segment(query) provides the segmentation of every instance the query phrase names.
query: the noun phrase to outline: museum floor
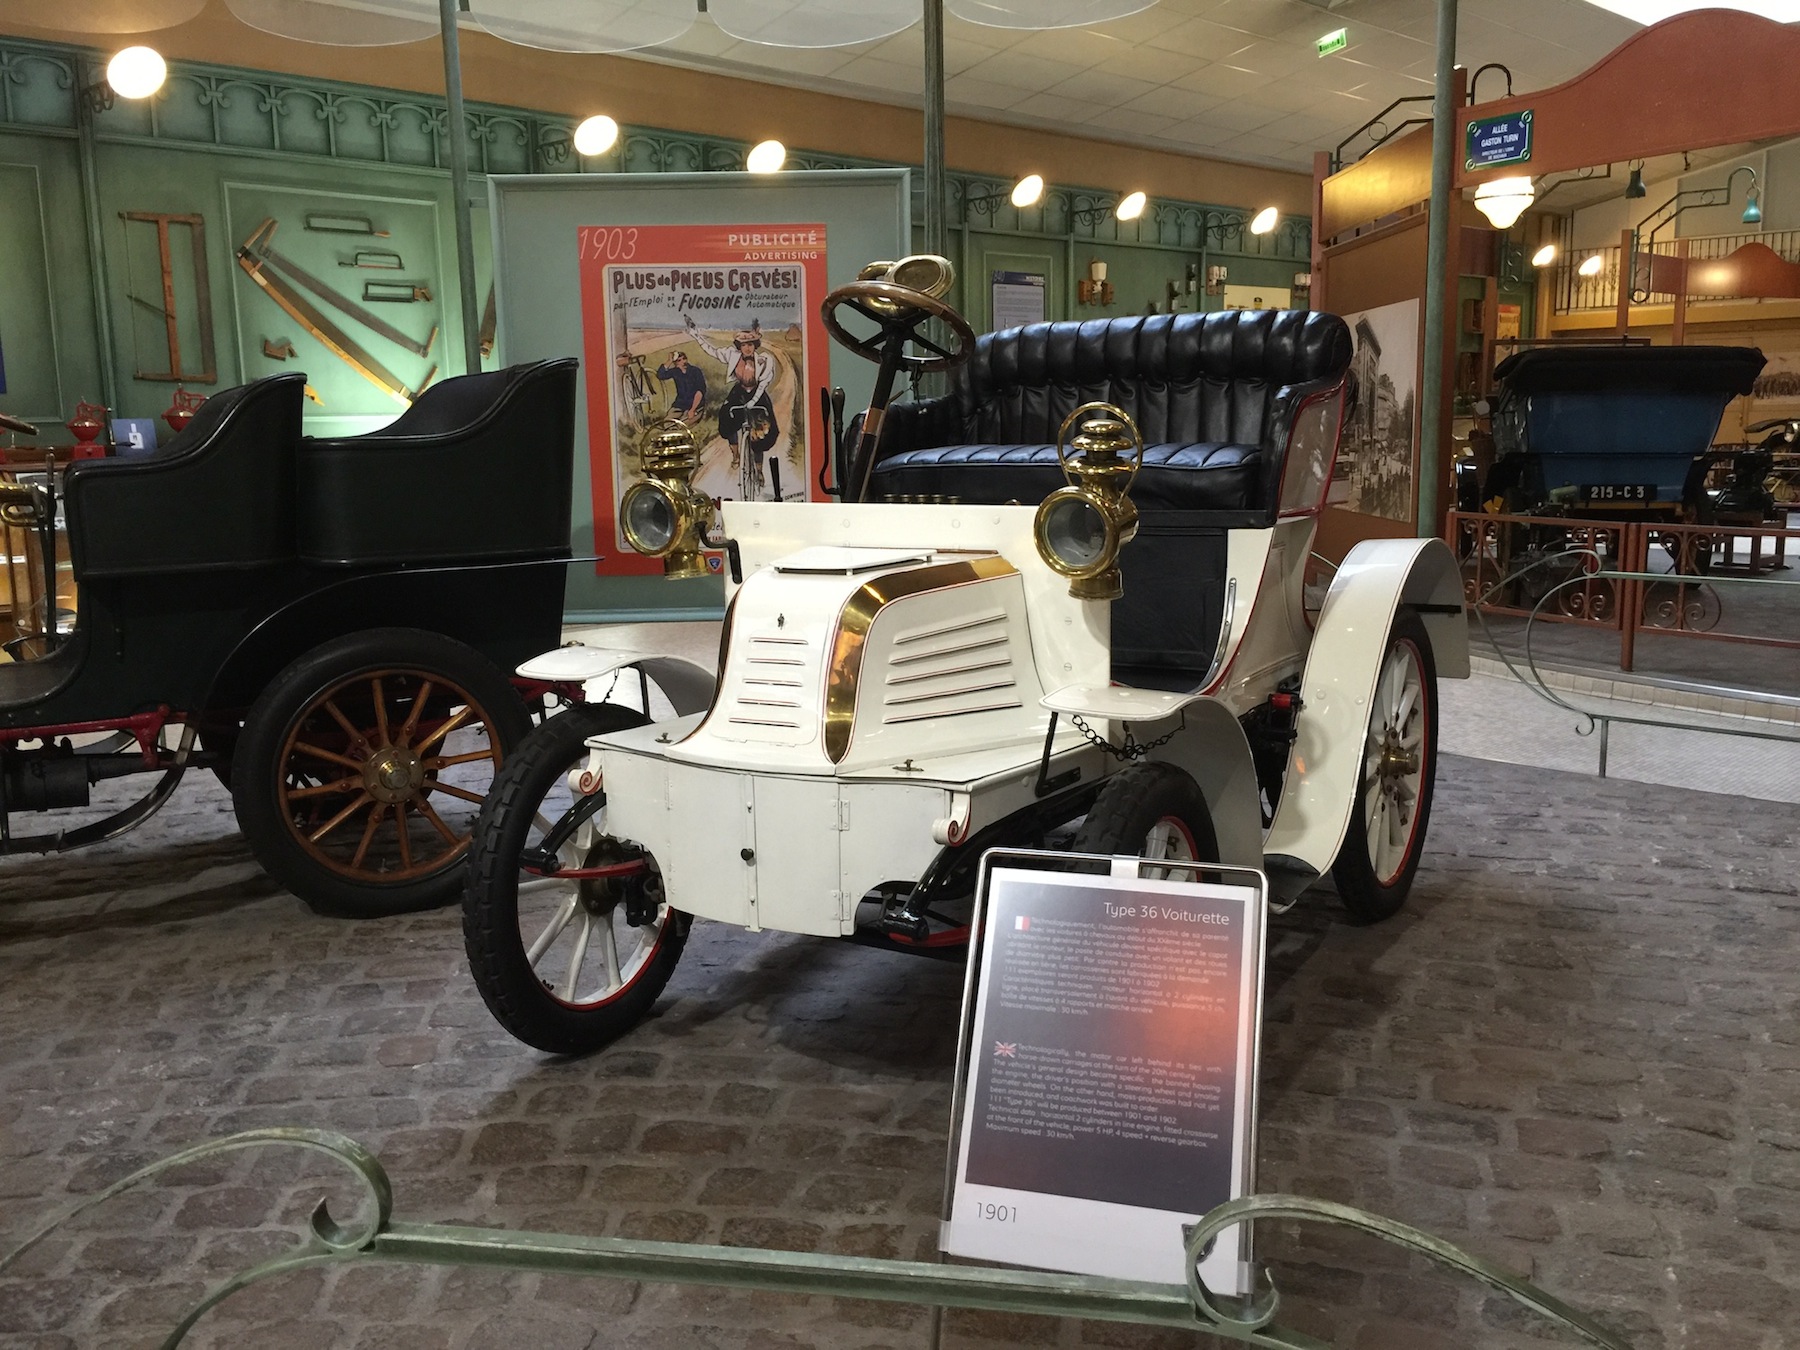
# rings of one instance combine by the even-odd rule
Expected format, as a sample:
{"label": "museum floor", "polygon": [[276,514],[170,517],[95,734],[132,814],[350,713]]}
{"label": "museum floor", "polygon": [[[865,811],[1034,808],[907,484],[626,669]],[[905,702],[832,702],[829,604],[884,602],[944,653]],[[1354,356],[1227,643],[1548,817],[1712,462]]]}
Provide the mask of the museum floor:
{"label": "museum floor", "polygon": [[[13,860],[0,873],[0,1249],[42,1214],[186,1143],[256,1125],[305,1124],[343,1130],[373,1147],[395,1179],[397,1217],[888,1255],[928,1255],[938,1199],[960,969],[811,939],[699,927],[656,1018],[606,1053],[569,1063],[522,1050],[493,1025],[466,978],[455,911],[357,925],[315,918],[260,875],[210,779],[134,839],[53,862]],[[1342,925],[1327,890],[1274,922],[1263,1076],[1260,1186],[1349,1201],[1425,1228],[1529,1275],[1627,1333],[1638,1350],[1776,1350],[1800,1323],[1800,856],[1791,804],[1446,755],[1430,848],[1408,911],[1374,929]],[[909,1307],[538,1277],[391,1268],[298,1273],[248,1291],[211,1316],[189,1343],[238,1348],[699,1347],[923,1347],[927,1314]],[[87,1217],[0,1284],[0,1347],[153,1346],[204,1284],[286,1243],[294,1221],[337,1182],[287,1153],[204,1163]],[[1559,1345],[1502,1300],[1420,1272],[1373,1242],[1307,1232],[1264,1234],[1293,1325],[1350,1350]],[[946,1346],[1170,1347],[1217,1343],[1102,1324],[953,1315]],[[1447,697],[1446,745],[1481,750],[1471,723],[1493,715]]]}

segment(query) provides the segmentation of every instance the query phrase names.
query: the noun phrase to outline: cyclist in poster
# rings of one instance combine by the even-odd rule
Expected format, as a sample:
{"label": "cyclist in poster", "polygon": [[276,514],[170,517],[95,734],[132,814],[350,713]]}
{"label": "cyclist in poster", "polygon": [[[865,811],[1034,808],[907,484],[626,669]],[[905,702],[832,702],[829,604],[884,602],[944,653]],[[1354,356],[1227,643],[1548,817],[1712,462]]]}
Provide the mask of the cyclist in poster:
{"label": "cyclist in poster", "polygon": [[732,449],[732,467],[740,471],[749,497],[762,497],[770,487],[770,476],[764,473],[764,456],[780,437],[780,427],[769,391],[778,374],[776,356],[762,349],[761,319],[752,319],[750,327],[736,332],[729,349],[712,343],[696,325],[691,315],[683,314],[685,325],[698,346],[731,372],[732,384],[718,415],[719,435]]}

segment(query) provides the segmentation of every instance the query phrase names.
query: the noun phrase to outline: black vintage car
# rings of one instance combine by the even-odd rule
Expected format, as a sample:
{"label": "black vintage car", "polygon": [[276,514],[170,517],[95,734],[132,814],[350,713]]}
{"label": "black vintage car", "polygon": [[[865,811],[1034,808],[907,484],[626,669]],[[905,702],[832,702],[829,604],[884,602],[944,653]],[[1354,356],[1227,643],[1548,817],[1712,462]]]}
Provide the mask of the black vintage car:
{"label": "black vintage car", "polygon": [[[474,814],[503,758],[531,726],[527,701],[545,692],[515,684],[506,672],[559,642],[569,523],[576,362],[570,358],[447,380],[423,393],[391,426],[361,438],[317,439],[302,435],[303,374],[282,374],[213,395],[185,428],[151,457],[77,462],[62,473],[61,493],[79,612],[72,631],[46,655],[0,666],[0,852],[54,852],[113,837],[140,824],[166,802],[186,768],[209,768],[229,785],[238,821],[264,868],[316,909],[344,914],[386,914],[448,901],[457,893]],[[87,808],[96,782],[139,772],[160,775],[143,798],[100,819],[52,833],[14,834],[17,813]],[[41,529],[49,553],[55,501],[44,487],[15,483],[0,486],[0,509],[12,525]]]}

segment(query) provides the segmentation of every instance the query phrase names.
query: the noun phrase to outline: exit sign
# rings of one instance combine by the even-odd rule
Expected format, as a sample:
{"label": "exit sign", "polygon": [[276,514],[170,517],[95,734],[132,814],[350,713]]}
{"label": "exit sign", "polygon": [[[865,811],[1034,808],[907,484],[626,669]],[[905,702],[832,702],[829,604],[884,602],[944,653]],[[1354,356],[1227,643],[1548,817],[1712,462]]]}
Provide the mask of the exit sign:
{"label": "exit sign", "polygon": [[1318,56],[1323,57],[1345,49],[1348,44],[1347,29],[1340,28],[1318,39],[1317,44]]}

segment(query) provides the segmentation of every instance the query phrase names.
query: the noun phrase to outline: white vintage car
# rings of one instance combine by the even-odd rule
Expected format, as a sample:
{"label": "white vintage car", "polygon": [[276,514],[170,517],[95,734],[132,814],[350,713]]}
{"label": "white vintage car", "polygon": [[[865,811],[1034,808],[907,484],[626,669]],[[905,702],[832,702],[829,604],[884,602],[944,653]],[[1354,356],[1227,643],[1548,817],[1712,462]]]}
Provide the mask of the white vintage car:
{"label": "white vintage car", "polygon": [[[1438,539],[1365,540],[1348,553],[1314,614],[1303,584],[1349,398],[1349,337],[1335,316],[1294,313],[1168,315],[1016,329],[976,339],[942,300],[950,265],[918,257],[872,267],[825,302],[833,333],[883,364],[873,404],[836,468],[842,502],[724,502],[727,604],[718,672],[673,655],[569,645],[520,667],[533,680],[585,682],[591,700],[653,681],[675,713],[664,721],[607,700],[578,704],[550,719],[505,763],[475,832],[464,918],[471,968],[487,1005],[516,1038],[565,1054],[599,1048],[643,1019],[671,976],[694,918],[958,958],[965,949],[977,864],[984,849],[1062,844],[1085,852],[1218,861],[1266,869],[1279,904],[1329,872],[1352,919],[1379,921],[1404,903],[1424,846],[1436,766],[1437,677],[1469,674],[1462,587],[1452,555]],[[645,445],[646,479],[620,502],[624,536],[673,575],[696,575],[713,505],[689,487],[696,451],[681,429],[663,429]],[[886,404],[896,371],[958,366],[944,407]],[[922,445],[931,421],[1023,437],[1018,445]],[[1024,505],[981,502],[1048,475],[1067,484]],[[912,428],[902,450],[880,444],[883,423]],[[1129,621],[1130,664],[1118,660],[1113,625]],[[855,311],[878,329],[857,339],[840,322]],[[1155,598],[1131,610],[1119,594],[1140,584]],[[935,487],[884,502],[873,487]],[[1187,654],[1158,664],[1160,634]],[[1156,428],[1146,447],[1125,402]],[[1194,439],[1221,427],[1238,441]]]}

